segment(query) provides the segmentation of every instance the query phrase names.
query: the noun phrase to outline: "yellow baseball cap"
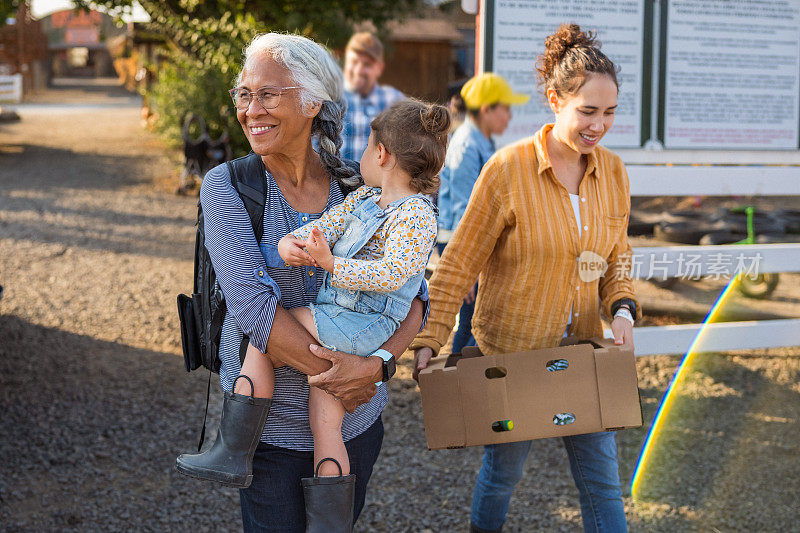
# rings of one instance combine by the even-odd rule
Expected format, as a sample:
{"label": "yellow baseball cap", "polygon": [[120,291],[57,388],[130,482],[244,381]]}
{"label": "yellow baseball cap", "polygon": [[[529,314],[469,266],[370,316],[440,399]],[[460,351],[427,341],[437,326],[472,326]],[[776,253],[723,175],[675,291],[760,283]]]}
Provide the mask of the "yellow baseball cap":
{"label": "yellow baseball cap", "polygon": [[477,109],[484,105],[490,105],[498,103],[508,105],[525,104],[530,98],[528,94],[514,93],[506,81],[500,76],[494,73],[489,72],[475,76],[467,81],[462,88],[460,93],[468,109]]}

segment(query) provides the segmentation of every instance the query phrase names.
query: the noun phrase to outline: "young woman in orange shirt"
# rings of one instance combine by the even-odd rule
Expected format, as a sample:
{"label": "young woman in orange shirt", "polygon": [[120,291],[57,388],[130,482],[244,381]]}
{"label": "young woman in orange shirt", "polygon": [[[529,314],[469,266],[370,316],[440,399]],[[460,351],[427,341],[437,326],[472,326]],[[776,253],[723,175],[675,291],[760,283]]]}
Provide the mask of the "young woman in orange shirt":
{"label": "young woman in orange shirt", "polygon": [[[545,41],[545,51],[536,64],[544,94],[555,115],[555,123],[543,126],[535,135],[499,150],[485,165],[473,191],[466,212],[445,251],[430,284],[431,309],[427,325],[410,346],[415,350],[415,373],[422,369],[447,340],[462,296],[476,278],[480,278],[472,329],[482,353],[504,353],[557,346],[566,334],[587,338],[602,335],[600,308],[612,319],[611,326],[617,344],[633,345],[633,320],[640,315],[629,273],[631,251],[626,230],[630,207],[628,177],[621,159],[598,144],[613,123],[618,103],[617,67],[600,51],[594,37],[573,24],[563,25]],[[614,433],[604,432],[563,438],[578,491],[585,531],[626,531]],[[513,488],[521,478],[531,441],[486,446],[483,464],[473,493],[472,531],[499,531],[504,522]],[[585,261],[607,263],[605,271],[580,268]]]}

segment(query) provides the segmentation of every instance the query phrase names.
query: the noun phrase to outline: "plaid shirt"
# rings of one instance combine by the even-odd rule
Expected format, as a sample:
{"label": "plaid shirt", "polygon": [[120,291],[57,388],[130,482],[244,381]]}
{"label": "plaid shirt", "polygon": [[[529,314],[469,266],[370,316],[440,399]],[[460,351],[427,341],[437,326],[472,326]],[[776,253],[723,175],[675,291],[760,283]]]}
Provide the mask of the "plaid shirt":
{"label": "plaid shirt", "polygon": [[341,154],[343,158],[359,161],[367,146],[370,132],[370,122],[381,112],[392,104],[405,98],[402,92],[390,86],[376,85],[368,97],[363,97],[359,94],[346,89],[345,94],[347,102],[347,110],[344,122],[343,133],[343,144],[341,150]]}

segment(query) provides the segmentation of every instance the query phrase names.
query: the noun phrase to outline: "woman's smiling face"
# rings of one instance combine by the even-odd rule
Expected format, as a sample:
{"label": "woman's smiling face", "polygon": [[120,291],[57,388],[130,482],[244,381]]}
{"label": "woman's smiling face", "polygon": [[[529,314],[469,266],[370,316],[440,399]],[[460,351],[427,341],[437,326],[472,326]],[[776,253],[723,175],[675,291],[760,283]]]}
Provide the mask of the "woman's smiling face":
{"label": "woman's smiling face", "polygon": [[552,89],[548,90],[548,100],[556,116],[553,132],[557,140],[561,142],[580,154],[587,154],[591,152],[612,126],[617,105],[618,95],[618,89],[613,79],[607,75],[599,74],[590,74],[583,85],[574,95],[567,95],[562,98],[558,97]]}
{"label": "woman's smiling face", "polygon": [[[237,118],[241,125],[254,152],[260,155],[282,154],[290,151],[290,147],[308,146],[313,115],[308,117],[301,111],[300,98],[300,89],[290,89],[283,92],[276,107],[272,109],[265,109],[254,95],[248,108],[243,110],[237,109]],[[279,88],[295,86],[291,73],[288,69],[268,55],[246,63],[242,72],[241,80],[238,86],[254,92],[263,87],[272,87]],[[316,106],[314,111],[318,111],[320,106]]]}

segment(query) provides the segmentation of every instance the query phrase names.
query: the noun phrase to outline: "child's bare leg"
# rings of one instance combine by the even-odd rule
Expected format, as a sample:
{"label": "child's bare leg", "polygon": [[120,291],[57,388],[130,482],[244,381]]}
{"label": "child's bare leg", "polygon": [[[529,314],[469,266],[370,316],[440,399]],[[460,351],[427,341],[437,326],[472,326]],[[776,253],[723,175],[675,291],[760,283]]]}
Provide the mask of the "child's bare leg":
{"label": "child's bare leg", "polygon": [[[245,358],[240,374],[248,376],[253,381],[253,396],[260,398],[272,398],[274,386],[274,368],[270,356],[261,352],[250,344],[247,349]],[[250,385],[246,380],[242,379],[237,381],[235,391],[238,394],[250,395]]]}
{"label": "child's bare leg", "polygon": [[[348,475],[350,471],[349,457],[342,438],[341,428],[343,417],[345,412],[341,402],[323,390],[315,387],[311,387],[309,397],[309,411],[310,423],[314,440],[314,460],[316,465],[323,459],[329,457],[337,460],[342,468],[342,475]],[[319,472],[321,476],[339,476],[339,471],[334,463],[327,461],[321,465]]]}
{"label": "child's bare leg", "polygon": [[[347,475],[351,472],[347,451],[342,438],[341,425],[345,411],[340,401],[321,389],[311,386],[309,397],[309,414],[310,424],[314,440],[314,463],[316,467],[320,460],[329,457],[337,460],[342,468],[342,475]],[[317,334],[310,309],[303,307],[288,310],[316,339]],[[327,461],[320,467],[319,472],[321,476],[339,476],[339,471],[334,463]]]}

